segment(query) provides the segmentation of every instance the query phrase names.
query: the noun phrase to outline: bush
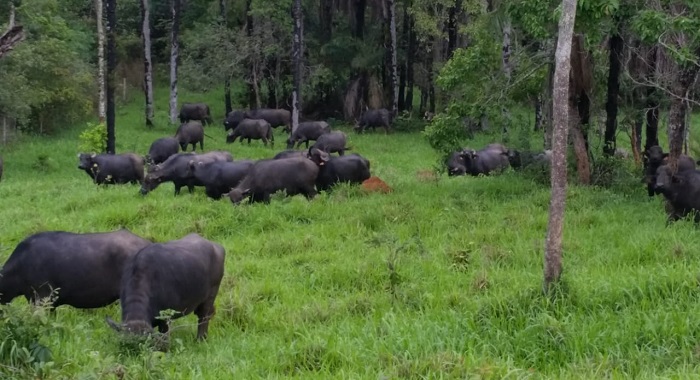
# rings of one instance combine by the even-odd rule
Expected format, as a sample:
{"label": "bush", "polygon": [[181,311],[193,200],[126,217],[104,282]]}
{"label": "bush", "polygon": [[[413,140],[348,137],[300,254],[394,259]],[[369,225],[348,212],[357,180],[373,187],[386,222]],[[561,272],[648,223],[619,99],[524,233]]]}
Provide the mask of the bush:
{"label": "bush", "polygon": [[80,143],[80,151],[85,152],[91,152],[102,153],[106,152],[106,146],[107,136],[106,125],[103,123],[92,123],[88,122],[84,131],[79,135]]}

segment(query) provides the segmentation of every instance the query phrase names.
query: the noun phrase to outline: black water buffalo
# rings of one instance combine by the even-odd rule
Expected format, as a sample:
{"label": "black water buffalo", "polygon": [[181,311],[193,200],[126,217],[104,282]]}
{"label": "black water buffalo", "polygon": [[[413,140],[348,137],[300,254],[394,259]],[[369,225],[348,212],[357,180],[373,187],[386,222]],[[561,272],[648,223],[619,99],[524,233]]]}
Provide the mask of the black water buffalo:
{"label": "black water buffalo", "polygon": [[150,165],[156,165],[161,163],[171,156],[178,153],[180,148],[178,139],[174,137],[165,137],[155,140],[150,146],[148,155],[146,157],[146,162]]}
{"label": "black water buffalo", "polygon": [[290,111],[283,109],[270,109],[262,108],[260,109],[252,110],[245,112],[245,117],[249,119],[262,119],[266,121],[274,128],[280,126],[284,126],[286,131],[289,132],[291,131],[291,115]]}
{"label": "black water buffalo", "polygon": [[[668,159],[669,153],[664,153],[662,147],[658,146],[652,146],[643,153],[644,169],[644,177],[643,182],[647,184],[648,196],[653,197],[657,191],[655,191],[657,170],[661,166],[667,163]],[[680,155],[678,162],[678,170],[683,171],[695,169],[695,163],[692,158],[686,155]]]}
{"label": "black water buffalo", "polygon": [[493,172],[501,171],[509,166],[508,153],[508,149],[504,146],[500,144],[491,144],[477,152],[471,149],[464,149],[462,156],[464,159],[467,173],[477,177],[480,174],[488,175]]}
{"label": "black water buffalo", "polygon": [[180,125],[177,130],[175,136],[183,152],[187,152],[187,145],[192,144],[192,151],[196,151],[196,144],[199,143],[200,145],[200,149],[203,150],[204,132],[203,126],[201,122],[195,121],[191,121]]}
{"label": "black water buffalo", "polygon": [[666,210],[668,214],[668,221],[672,222],[685,217],[693,212],[695,223],[700,222],[700,172],[694,169],[680,170],[673,174],[671,168],[667,165],[662,165],[657,168],[655,179],[654,190],[659,193],[663,194],[667,202]]}
{"label": "black water buffalo", "polygon": [[311,160],[301,157],[292,157],[273,160],[262,160],[255,163],[241,183],[230,191],[228,195],[233,204],[239,204],[245,197],[250,197],[250,202],[270,202],[270,195],[280,190],[285,190],[288,197],[301,193],[308,199],[312,199],[317,193],[314,186],[319,170],[318,166]]}
{"label": "black water buffalo", "polygon": [[59,231],[41,232],[28,237],[18,244],[0,271],[0,303],[7,303],[22,295],[31,302],[50,296],[53,290],[57,290],[57,295],[53,302],[54,307],[65,304],[78,308],[98,308],[110,304],[119,298],[120,281],[125,263],[141,249],[152,243],[126,230],[122,229],[114,232],[81,234]]}
{"label": "black water buffalo", "polygon": [[357,154],[353,154],[339,157],[331,156],[327,153],[313,148],[310,153],[310,157],[319,167],[319,171],[315,183],[318,191],[329,191],[336,183],[343,183],[360,184],[370,177],[370,162],[365,158]]}
{"label": "black water buffalo", "polygon": [[248,144],[250,144],[252,138],[256,140],[262,139],[265,146],[270,142],[272,147],[274,144],[274,135],[270,123],[261,119],[244,119],[232,130],[228,132],[226,140],[227,143],[234,143],[239,136],[242,143],[244,139],[248,139]]}
{"label": "black water buffalo", "polygon": [[301,157],[308,158],[308,152],[306,151],[286,150],[280,152],[275,155],[272,159],[278,159],[294,157]]}
{"label": "black water buffalo", "polygon": [[177,313],[173,317],[178,318],[194,312],[198,319],[197,338],[201,340],[207,337],[209,322],[215,311],[214,304],[224,272],[225,252],[223,246],[202,238],[199,234],[192,233],[178,240],[152,244],[141,250],[127,262],[121,284],[120,298],[122,323],[119,325],[107,317],[108,322],[115,330],[139,334],[150,333],[156,326],[162,334],[168,331],[168,323],[160,318],[160,312],[171,309]]}
{"label": "black water buffalo", "polygon": [[515,169],[521,169],[533,165],[551,166],[551,160],[552,150],[545,150],[541,152],[525,151],[519,151],[513,149],[508,151],[508,160],[511,167]]}
{"label": "black water buffalo", "polygon": [[224,127],[225,131],[227,131],[236,128],[240,122],[246,118],[244,111],[233,110],[229,113],[226,118],[224,122]]}
{"label": "black water buffalo", "polygon": [[111,154],[96,154],[82,153],[78,155],[79,161],[78,168],[85,171],[93,180],[95,184],[110,184],[142,183],[144,179],[144,167],[145,161],[143,157],[132,153],[128,153],[115,155]]}
{"label": "black water buffalo", "polygon": [[330,127],[328,123],[324,121],[312,121],[300,123],[295,131],[293,131],[287,141],[287,149],[294,149],[295,143],[297,148],[304,142],[306,147],[308,149],[310,140],[316,141],[321,135],[330,132]]}
{"label": "black water buffalo", "polygon": [[347,137],[345,133],[338,131],[334,131],[320,135],[309,151],[314,148],[324,151],[328,153],[333,153],[337,152],[340,156],[344,155],[345,150],[348,150],[352,148],[346,147]]}
{"label": "black water buffalo", "polygon": [[237,186],[248,173],[254,162],[246,159],[241,161],[227,162],[219,162],[203,163],[194,161],[190,161],[189,165],[196,180],[204,186],[208,197],[215,199],[220,199],[223,194],[227,193],[233,188]]}
{"label": "black water buffalo", "polygon": [[450,154],[450,155],[446,161],[447,170],[448,176],[458,176],[465,175],[467,171],[466,167],[466,163],[463,155],[463,151],[458,151]]}
{"label": "black water buffalo", "polygon": [[383,109],[368,110],[363,114],[357,122],[354,128],[359,134],[364,131],[368,128],[372,128],[373,130],[377,127],[383,127],[387,135],[391,130],[392,115],[389,110],[382,108]]}
{"label": "black water buffalo", "polygon": [[213,122],[211,115],[210,110],[208,105],[204,103],[183,103],[180,110],[179,117],[181,123],[185,123],[189,121],[194,120],[200,121],[203,125],[212,124]]}
{"label": "black water buffalo", "polygon": [[233,157],[229,152],[219,151],[215,151],[202,154],[188,153],[181,153],[173,155],[161,164],[153,166],[145,178],[140,191],[143,196],[158,187],[161,183],[168,182],[173,182],[175,189],[175,195],[179,195],[181,187],[186,186],[191,194],[194,190],[194,186],[203,186],[203,184],[194,177],[190,169],[190,161],[206,163],[220,161],[233,161]]}

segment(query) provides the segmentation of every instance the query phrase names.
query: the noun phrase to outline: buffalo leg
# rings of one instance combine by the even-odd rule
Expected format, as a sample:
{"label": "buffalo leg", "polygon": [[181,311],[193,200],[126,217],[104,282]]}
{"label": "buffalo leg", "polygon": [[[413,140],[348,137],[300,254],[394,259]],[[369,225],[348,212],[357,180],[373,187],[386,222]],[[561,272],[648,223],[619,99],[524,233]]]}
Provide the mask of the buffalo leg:
{"label": "buffalo leg", "polygon": [[310,189],[306,189],[302,191],[302,193],[307,199],[308,200],[312,200],[317,194],[316,190],[312,188]]}
{"label": "buffalo leg", "polygon": [[160,319],[156,319],[154,322],[154,326],[158,329],[160,333],[164,334],[168,333],[169,329],[168,322],[165,320]]}
{"label": "buffalo leg", "polygon": [[200,142],[200,150],[202,151],[204,150],[203,145],[203,138]]}
{"label": "buffalo leg", "polygon": [[202,340],[207,338],[209,321],[215,312],[215,308],[213,300],[207,300],[196,309],[194,313],[197,315],[198,319],[197,340]]}

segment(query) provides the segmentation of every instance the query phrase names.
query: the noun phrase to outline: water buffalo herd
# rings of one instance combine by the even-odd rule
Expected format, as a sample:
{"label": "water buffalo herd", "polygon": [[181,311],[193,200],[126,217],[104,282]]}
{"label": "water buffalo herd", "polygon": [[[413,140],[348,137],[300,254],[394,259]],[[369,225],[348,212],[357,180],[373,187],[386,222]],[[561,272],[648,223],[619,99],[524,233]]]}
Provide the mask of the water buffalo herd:
{"label": "water buffalo herd", "polygon": [[[198,317],[197,339],[206,339],[209,321],[214,314],[214,304],[224,273],[225,251],[223,247],[196,234],[190,234],[180,239],[161,243],[149,241],[125,229],[110,232],[81,234],[61,231],[40,232],[26,238],[18,244],[0,271],[0,305],[22,296],[32,302],[50,296],[52,306],[68,305],[78,308],[99,308],[120,300],[121,322],[117,323],[108,318],[108,324],[118,331],[137,333],[151,332],[155,328],[166,333],[169,325],[159,316],[162,311],[175,310],[175,318],[193,313]],[[274,143],[273,128],[284,126],[288,133],[287,149],[269,158],[257,160],[237,160],[227,151],[194,152],[197,143],[203,151],[204,125],[212,123],[209,107],[201,103],[186,103],[180,113],[181,124],[174,136],[154,140],[146,157],[131,153],[110,155],[85,153],[78,154],[78,168],[86,172],[96,185],[138,183],[144,197],[165,182],[173,182],[175,196],[186,186],[191,194],[197,186],[205,188],[206,195],[213,199],[227,198],[235,205],[244,201],[269,203],[272,194],[282,190],[289,196],[300,194],[311,200],[321,191],[330,191],[339,183],[361,184],[370,178],[370,161],[356,153],[344,154],[349,149],[346,133],[332,130],[325,121],[305,121],[291,132],[290,111],[270,109],[230,112],[223,121],[228,141],[262,139],[265,145]],[[681,156],[675,171],[668,165],[668,153],[656,145],[644,153],[644,179],[650,196],[661,193],[667,200],[668,221],[674,221],[700,210],[700,176],[691,157]],[[551,151],[518,151],[495,142],[480,149],[463,148],[450,154],[445,163],[448,176],[473,176],[498,174],[511,167],[516,170],[536,166],[547,168],[551,162]],[[392,114],[384,109],[367,111],[357,122],[355,129],[358,133],[377,126],[391,132]],[[188,144],[193,146],[193,152],[186,152]],[[303,142],[306,149],[295,151]]]}

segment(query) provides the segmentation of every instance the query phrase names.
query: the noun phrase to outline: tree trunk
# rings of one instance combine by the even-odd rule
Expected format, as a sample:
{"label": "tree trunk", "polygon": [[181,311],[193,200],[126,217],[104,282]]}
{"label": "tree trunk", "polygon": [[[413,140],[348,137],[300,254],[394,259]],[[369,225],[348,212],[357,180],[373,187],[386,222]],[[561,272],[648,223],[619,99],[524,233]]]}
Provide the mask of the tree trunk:
{"label": "tree trunk", "polygon": [[[690,64],[685,67],[678,67],[678,64],[672,61],[672,67],[675,66],[673,72],[678,74],[674,81],[672,88],[673,95],[671,99],[669,114],[669,165],[674,173],[677,169],[678,159],[681,155],[686,135],[686,123],[689,106],[687,99],[691,98],[691,87],[695,80],[700,68],[695,64]],[[696,56],[700,55],[700,51],[695,52]]]}
{"label": "tree trunk", "polygon": [[426,53],[427,55],[426,60],[427,90],[428,111],[433,114],[435,113],[435,99],[434,76],[433,68],[434,54],[434,39],[431,35],[428,39]]}
{"label": "tree trunk", "polygon": [[150,19],[149,0],[141,0],[142,32],[142,39],[144,59],[144,81],[145,103],[145,108],[146,126],[153,126],[154,109],[153,88],[153,82],[151,50]]}
{"label": "tree trunk", "polygon": [[409,15],[408,47],[406,57],[406,92],[405,109],[410,112],[413,110],[414,77],[414,60],[416,52],[416,47],[417,41],[414,26],[414,21],[413,16]]}
{"label": "tree trunk", "polygon": [[105,121],[106,108],[105,89],[105,61],[104,57],[105,37],[103,23],[103,0],[95,0],[97,30],[98,40],[98,114],[99,122],[101,123]]}
{"label": "tree trunk", "polygon": [[302,42],[303,38],[302,31],[302,11],[301,0],[294,0],[292,13],[294,25],[293,30],[293,50],[292,54],[293,66],[292,118],[292,134],[298,127],[302,101],[301,100],[301,71],[302,67],[301,63],[302,59]]}
{"label": "tree trunk", "polygon": [[[659,108],[659,101],[657,97],[657,89],[653,86],[649,86],[647,90],[646,133],[645,151],[646,151],[653,146],[659,145],[658,136]],[[659,59],[658,54],[659,47],[655,46],[651,48],[650,56],[648,60],[649,66],[647,73],[647,80],[650,83],[655,83],[656,77],[656,73]]]}
{"label": "tree trunk", "polygon": [[623,49],[623,40],[619,33],[617,32],[611,36],[609,43],[609,72],[607,84],[607,92],[606,113],[607,113],[603,152],[608,156],[612,156],[615,154],[616,146],[617,119],[618,109],[619,83],[619,78],[621,71],[621,56]]}
{"label": "tree trunk", "polygon": [[[399,78],[398,101],[398,108],[401,112],[406,109],[405,104],[406,70],[406,60],[399,65]],[[403,17],[402,33],[400,43],[400,49],[405,55],[407,49],[409,34],[409,27],[408,2],[404,2]]]}
{"label": "tree trunk", "polygon": [[179,41],[179,28],[180,20],[181,0],[171,0],[172,21],[171,32],[171,45],[170,68],[170,100],[169,104],[170,108],[170,117],[171,123],[175,124],[178,119],[178,87],[177,89],[178,71]]}
{"label": "tree trunk", "polygon": [[395,117],[398,113],[398,104],[399,96],[398,89],[399,85],[398,81],[397,62],[397,45],[396,22],[396,11],[395,0],[387,0],[387,4],[390,30],[390,35],[391,41],[390,45],[391,65],[390,69],[391,71],[392,97],[392,115]]}
{"label": "tree trunk", "polygon": [[321,32],[319,38],[322,45],[328,43],[332,38],[332,32],[333,10],[333,0],[320,0],[319,9],[319,19]]}
{"label": "tree trunk", "polygon": [[116,0],[107,0],[106,5],[106,14],[107,18],[106,33],[107,78],[106,93],[106,121],[107,137],[106,148],[108,154],[115,154],[115,86],[116,64]]}
{"label": "tree trunk", "polygon": [[590,100],[589,95],[592,88],[592,83],[593,73],[591,59],[590,55],[584,49],[584,39],[582,34],[576,34],[572,43],[572,48],[570,61],[571,73],[569,92],[569,102],[571,103],[572,111],[577,111],[577,117],[575,112],[569,115],[570,127],[575,130],[573,132],[574,154],[575,153],[579,183],[586,185],[590,184],[591,175],[590,170],[588,135],[587,134],[590,117]]}
{"label": "tree trunk", "polygon": [[[552,141],[554,125],[554,118],[553,101],[554,93],[553,94],[554,83],[555,63],[550,63],[548,73],[545,93],[544,106],[544,145],[544,149],[552,149]],[[551,50],[551,42],[547,48],[549,53]]]}
{"label": "tree trunk", "polygon": [[534,131],[538,131],[542,128],[543,122],[543,105],[542,96],[541,94],[536,96],[535,103],[535,114],[534,127]]}
{"label": "tree trunk", "polygon": [[[232,110],[232,106],[230,84],[230,75],[228,75],[224,82],[224,92],[225,114],[228,115]],[[220,22],[223,28],[227,28],[228,26],[226,0],[219,0],[219,4]]]}
{"label": "tree trunk", "polygon": [[8,25],[6,30],[0,37],[0,58],[11,51],[17,44],[24,40],[25,36],[24,30],[21,25],[16,25],[15,20],[16,11],[13,2],[10,6],[10,15]]}
{"label": "tree trunk", "polygon": [[356,0],[355,15],[355,30],[354,36],[357,38],[362,40],[364,37],[365,16],[366,4],[367,0]]}
{"label": "tree trunk", "polygon": [[551,197],[545,250],[544,271],[544,291],[549,292],[554,284],[559,281],[562,271],[562,243],[567,181],[566,153],[570,106],[569,97],[569,80],[571,68],[570,63],[573,31],[576,9],[576,0],[563,0],[562,10],[559,25],[558,39],[556,51],[556,65],[553,84],[554,129],[553,134],[553,149],[551,163],[551,179],[552,193]]}
{"label": "tree trunk", "polygon": [[450,7],[448,11],[447,30],[447,45],[445,53],[445,59],[447,60],[451,58],[457,45],[458,33],[458,29],[459,25],[458,22],[460,15],[462,12],[462,0],[456,0],[453,6]]}
{"label": "tree trunk", "polygon": [[267,107],[273,109],[277,108],[278,104],[275,72],[277,65],[278,58],[272,57],[268,63],[267,68],[267,76],[266,80],[268,96],[267,97]]}
{"label": "tree trunk", "polygon": [[[249,79],[247,83],[248,95],[248,102],[249,108],[259,108],[259,102],[257,99],[255,86],[254,82],[255,74],[255,58],[249,58],[247,65],[250,69],[249,75]],[[246,36],[248,41],[252,41],[252,39],[254,28],[254,21],[253,17],[251,13],[252,7],[252,0],[246,0],[245,10],[246,20]]]}
{"label": "tree trunk", "polygon": [[511,40],[512,30],[511,21],[508,15],[504,15],[502,26],[502,32],[503,36],[502,45],[502,68],[504,76],[508,84],[510,82],[512,74],[512,67],[510,59],[511,57]]}

